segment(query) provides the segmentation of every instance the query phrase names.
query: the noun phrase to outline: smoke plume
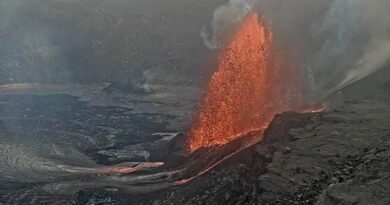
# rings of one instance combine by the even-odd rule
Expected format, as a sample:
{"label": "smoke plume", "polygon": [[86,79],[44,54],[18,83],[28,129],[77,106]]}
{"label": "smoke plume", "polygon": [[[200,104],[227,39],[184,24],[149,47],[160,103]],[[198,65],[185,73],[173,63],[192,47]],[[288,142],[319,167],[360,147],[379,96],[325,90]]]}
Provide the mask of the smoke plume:
{"label": "smoke plume", "polygon": [[286,1],[282,0],[231,0],[215,10],[211,27],[210,38],[205,38],[206,32],[202,32],[206,46],[213,49],[218,48],[224,43],[224,38],[229,38],[228,27],[236,24],[251,10],[258,12],[268,23],[272,28],[281,49],[285,49],[289,52],[298,53],[301,65],[298,69],[304,68],[312,77],[313,87],[320,97],[325,97],[377,71],[385,66],[390,58],[390,8],[390,2],[386,0],[367,1],[363,0],[329,0],[325,1],[301,0]]}

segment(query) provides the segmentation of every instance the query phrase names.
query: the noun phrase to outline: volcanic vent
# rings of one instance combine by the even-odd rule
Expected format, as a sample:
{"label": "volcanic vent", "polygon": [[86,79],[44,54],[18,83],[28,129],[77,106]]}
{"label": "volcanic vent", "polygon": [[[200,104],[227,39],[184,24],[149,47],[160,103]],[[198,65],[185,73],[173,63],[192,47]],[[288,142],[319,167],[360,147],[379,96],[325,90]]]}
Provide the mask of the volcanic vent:
{"label": "volcanic vent", "polygon": [[193,127],[189,132],[186,142],[186,150],[191,153],[202,147],[208,147],[225,144],[242,136],[246,133],[257,130],[262,130],[269,124],[275,114],[282,111],[296,109],[302,95],[300,94],[301,88],[300,74],[292,69],[292,65],[286,63],[286,59],[276,47],[272,31],[267,26],[255,13],[251,13],[245,18],[228,44],[221,52],[216,70],[209,81],[206,91]]}

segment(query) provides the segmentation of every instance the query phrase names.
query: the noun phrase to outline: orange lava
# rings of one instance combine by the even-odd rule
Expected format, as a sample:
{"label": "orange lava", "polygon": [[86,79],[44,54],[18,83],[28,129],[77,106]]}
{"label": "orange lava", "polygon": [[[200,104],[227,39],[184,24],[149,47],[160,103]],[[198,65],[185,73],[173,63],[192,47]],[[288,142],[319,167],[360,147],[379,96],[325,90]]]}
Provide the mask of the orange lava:
{"label": "orange lava", "polygon": [[228,45],[222,51],[219,57],[218,65],[210,80],[201,104],[199,108],[199,112],[193,127],[190,131],[186,141],[186,145],[187,151],[191,153],[202,147],[208,147],[218,145],[222,145],[240,137],[240,133],[247,133],[253,130],[265,129],[268,125],[276,113],[292,108],[291,101],[298,101],[299,95],[296,94],[298,89],[298,75],[285,62],[280,53],[275,48],[273,35],[271,30],[254,13],[248,15],[242,23]]}

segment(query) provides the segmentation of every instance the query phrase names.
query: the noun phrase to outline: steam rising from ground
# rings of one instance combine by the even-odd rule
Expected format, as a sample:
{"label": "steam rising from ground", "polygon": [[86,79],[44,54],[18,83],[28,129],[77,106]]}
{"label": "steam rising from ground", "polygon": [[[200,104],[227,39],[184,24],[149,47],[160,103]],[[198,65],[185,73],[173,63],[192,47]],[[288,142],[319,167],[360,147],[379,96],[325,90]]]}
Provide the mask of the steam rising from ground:
{"label": "steam rising from ground", "polygon": [[229,38],[229,28],[241,20],[251,8],[260,13],[270,24],[282,48],[294,53],[299,53],[300,60],[307,73],[313,77],[313,86],[318,93],[320,97],[324,97],[346,86],[371,74],[384,67],[389,60],[390,50],[390,2],[386,0],[367,1],[363,0],[331,0],[323,1],[301,0],[286,1],[280,0],[231,0],[215,10],[209,39],[204,30],[201,34],[207,47],[214,49],[224,43],[224,38]]}

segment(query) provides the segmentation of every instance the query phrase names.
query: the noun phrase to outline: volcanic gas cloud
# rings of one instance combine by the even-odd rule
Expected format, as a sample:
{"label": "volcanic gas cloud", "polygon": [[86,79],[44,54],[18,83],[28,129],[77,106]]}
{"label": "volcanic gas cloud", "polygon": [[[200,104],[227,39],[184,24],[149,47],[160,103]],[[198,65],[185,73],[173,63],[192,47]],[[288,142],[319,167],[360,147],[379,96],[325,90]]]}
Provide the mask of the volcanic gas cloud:
{"label": "volcanic gas cloud", "polygon": [[300,100],[300,77],[299,73],[293,70],[293,66],[285,61],[286,59],[276,47],[272,31],[258,18],[257,14],[252,13],[245,18],[228,44],[221,52],[217,67],[209,82],[192,129],[189,132],[186,143],[187,152],[192,152],[202,147],[208,147],[225,144],[251,131],[264,129],[270,122],[275,114],[290,109],[294,109]]}

